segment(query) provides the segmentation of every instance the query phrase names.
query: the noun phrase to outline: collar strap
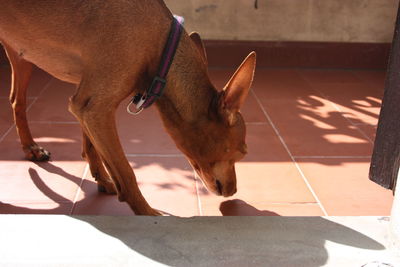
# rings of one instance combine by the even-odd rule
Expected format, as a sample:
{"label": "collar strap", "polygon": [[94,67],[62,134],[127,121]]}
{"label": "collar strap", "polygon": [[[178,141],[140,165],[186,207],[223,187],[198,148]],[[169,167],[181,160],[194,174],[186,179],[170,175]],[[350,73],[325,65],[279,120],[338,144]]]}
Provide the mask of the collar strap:
{"label": "collar strap", "polygon": [[[166,77],[174,58],[174,56],[178,46],[181,34],[183,30],[183,25],[182,27],[184,21],[183,17],[175,16],[174,15],[168,39],[163,51],[161,62],[159,66],[157,74],[154,78],[150,86],[146,91],[144,95],[139,93],[134,96],[130,103],[128,107],[128,112],[132,114],[136,114],[140,113],[143,109],[147,108],[153,104],[163,93],[164,89],[166,85]],[[132,103],[136,105],[136,112],[130,111],[130,106]]]}

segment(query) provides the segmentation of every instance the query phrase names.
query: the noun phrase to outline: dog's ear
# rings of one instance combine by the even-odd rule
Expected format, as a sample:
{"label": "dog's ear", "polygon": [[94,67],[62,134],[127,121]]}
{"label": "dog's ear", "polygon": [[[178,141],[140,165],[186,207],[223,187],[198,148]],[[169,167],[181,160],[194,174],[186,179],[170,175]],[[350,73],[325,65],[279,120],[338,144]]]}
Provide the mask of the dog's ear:
{"label": "dog's ear", "polygon": [[197,32],[191,32],[189,36],[197,48],[201,55],[204,63],[207,65],[208,65],[208,61],[205,48],[200,36]]}
{"label": "dog's ear", "polygon": [[247,96],[251,86],[253,80],[256,64],[256,54],[254,51],[249,54],[238,68],[224,88],[223,97],[220,102],[220,107],[219,109],[222,117],[226,119],[229,125],[233,126],[236,121],[236,114],[240,109],[244,102]]}

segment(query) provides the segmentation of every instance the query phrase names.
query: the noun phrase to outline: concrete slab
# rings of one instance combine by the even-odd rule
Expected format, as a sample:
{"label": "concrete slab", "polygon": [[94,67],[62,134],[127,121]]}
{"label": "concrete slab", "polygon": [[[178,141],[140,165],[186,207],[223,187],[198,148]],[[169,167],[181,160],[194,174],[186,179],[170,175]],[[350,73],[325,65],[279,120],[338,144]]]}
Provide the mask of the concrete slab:
{"label": "concrete slab", "polygon": [[0,266],[157,266],[162,265],[185,266],[359,266],[398,266],[400,262],[398,252],[387,248],[390,239],[388,235],[390,220],[386,217],[197,217],[186,219],[171,217],[141,217],[129,216],[123,217],[93,216],[19,215],[0,215]]}

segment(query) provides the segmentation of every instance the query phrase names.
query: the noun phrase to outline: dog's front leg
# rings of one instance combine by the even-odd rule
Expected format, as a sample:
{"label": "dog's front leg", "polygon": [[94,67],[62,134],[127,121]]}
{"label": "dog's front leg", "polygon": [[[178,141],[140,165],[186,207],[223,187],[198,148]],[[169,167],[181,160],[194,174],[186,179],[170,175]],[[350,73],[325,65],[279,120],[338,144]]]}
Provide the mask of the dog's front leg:
{"label": "dog's front leg", "polygon": [[[118,105],[123,99],[124,92],[130,90],[130,88],[120,89],[124,86],[117,82],[113,83],[102,78],[105,76],[94,78],[88,81],[83,80],[80,85],[75,95],[71,97],[69,109],[78,119],[83,129],[103,161],[110,175],[114,182],[118,195],[120,201],[126,201],[134,212],[138,215],[161,215],[159,212],[151,208],[142,195],[138,187],[134,173],[125,155],[118,136],[115,120],[115,111]],[[109,88],[118,88],[112,90]]]}
{"label": "dog's front leg", "polygon": [[83,146],[82,157],[88,161],[90,169],[92,175],[98,183],[98,188],[100,192],[104,192],[110,194],[116,194],[117,192],[113,183],[104,167],[103,163],[101,159],[93,145],[87,135],[83,131]]}
{"label": "dog's front leg", "polygon": [[31,76],[33,65],[29,62],[26,61],[11,48],[5,44],[3,44],[10,62],[12,69],[12,82],[10,96],[10,101],[12,105],[16,127],[25,156],[28,160],[37,161],[45,161],[50,159],[50,153],[35,143],[32,137],[28,124],[26,114],[26,93]]}

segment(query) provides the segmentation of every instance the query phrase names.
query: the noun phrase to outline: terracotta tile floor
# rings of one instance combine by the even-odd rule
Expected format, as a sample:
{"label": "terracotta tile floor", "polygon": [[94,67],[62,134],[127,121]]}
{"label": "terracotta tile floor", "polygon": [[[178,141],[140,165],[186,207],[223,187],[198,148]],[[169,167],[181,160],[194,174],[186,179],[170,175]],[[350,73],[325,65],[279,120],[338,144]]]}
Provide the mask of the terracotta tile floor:
{"label": "terracotta tile floor", "polygon": [[[238,193],[230,198],[217,197],[208,193],[200,182],[196,180],[189,165],[164,131],[156,111],[153,107],[135,118],[125,113],[125,103],[118,112],[118,125],[123,145],[128,158],[136,172],[141,190],[152,207],[180,216],[211,215],[276,215],[287,216],[338,215],[389,215],[393,198],[391,193],[368,180],[368,169],[380,106],[385,75],[383,71],[306,70],[289,69],[258,69],[252,90],[242,111],[247,122],[249,155],[237,165]],[[2,66],[0,73],[0,213],[100,214],[105,215],[133,215],[126,204],[118,202],[116,197],[98,193],[96,185],[88,170],[88,165],[81,158],[81,134],[79,126],[67,110],[68,97],[74,93],[73,86],[59,81],[38,70],[35,71],[28,95],[28,114],[32,132],[38,143],[52,152],[52,161],[45,163],[33,163],[24,160],[20,147],[7,97],[9,91],[10,75],[8,67]],[[209,72],[217,87],[222,87],[233,70],[214,69]]]}

